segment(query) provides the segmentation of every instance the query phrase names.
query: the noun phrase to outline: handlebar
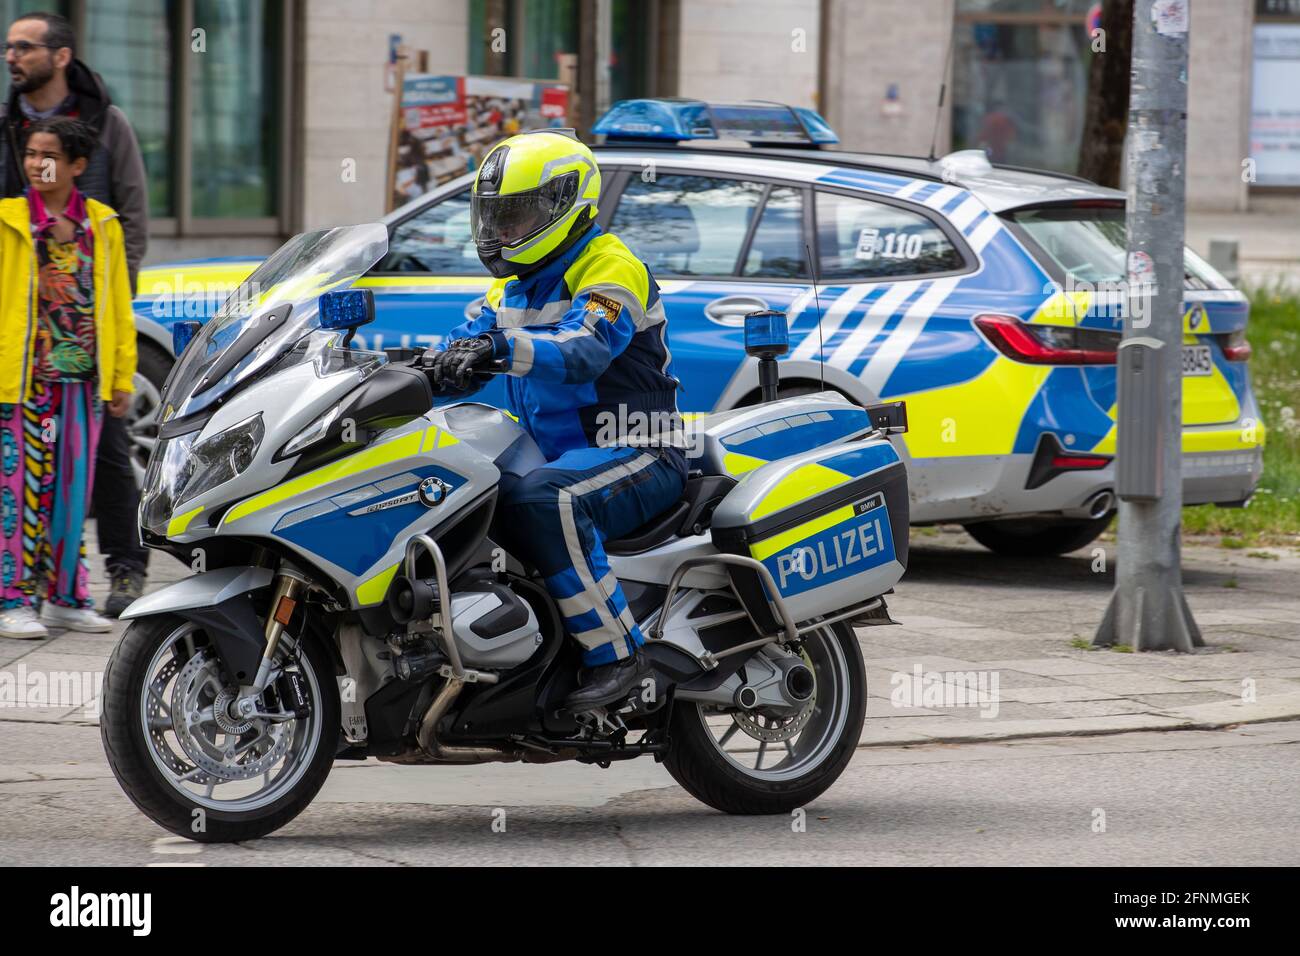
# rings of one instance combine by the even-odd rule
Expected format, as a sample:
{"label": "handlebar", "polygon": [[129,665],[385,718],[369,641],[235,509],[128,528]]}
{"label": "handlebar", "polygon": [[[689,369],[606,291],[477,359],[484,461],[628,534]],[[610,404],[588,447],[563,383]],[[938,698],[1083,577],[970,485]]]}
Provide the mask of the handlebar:
{"label": "handlebar", "polygon": [[[470,373],[472,379],[482,377],[477,383],[477,388],[459,389],[440,387],[434,383],[430,369],[423,364],[423,355],[431,349],[389,349],[390,358],[424,373],[436,397],[449,397],[475,390],[485,384],[485,380],[493,376],[508,373],[509,367],[506,362],[495,360],[484,365],[476,367]],[[400,358],[392,354],[400,352]]]}

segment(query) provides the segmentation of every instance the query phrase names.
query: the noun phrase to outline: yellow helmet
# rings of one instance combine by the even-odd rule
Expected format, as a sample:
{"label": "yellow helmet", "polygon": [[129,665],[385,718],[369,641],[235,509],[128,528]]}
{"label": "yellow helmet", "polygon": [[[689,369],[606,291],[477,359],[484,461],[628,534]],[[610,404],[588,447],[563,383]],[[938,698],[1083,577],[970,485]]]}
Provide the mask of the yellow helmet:
{"label": "yellow helmet", "polygon": [[473,184],[471,208],[472,232],[481,259],[493,275],[499,278],[529,273],[557,256],[595,220],[601,183],[599,169],[591,150],[569,132],[549,129],[520,133],[501,142],[485,156]]}

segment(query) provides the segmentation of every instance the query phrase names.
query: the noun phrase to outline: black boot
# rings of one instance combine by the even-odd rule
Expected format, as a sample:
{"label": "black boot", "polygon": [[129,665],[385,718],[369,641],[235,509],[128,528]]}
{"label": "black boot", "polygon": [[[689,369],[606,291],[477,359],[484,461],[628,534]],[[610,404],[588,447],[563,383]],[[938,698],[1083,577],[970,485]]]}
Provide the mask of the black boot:
{"label": "black boot", "polygon": [[564,707],[571,712],[579,713],[624,699],[638,689],[642,680],[650,674],[651,668],[642,650],[638,647],[633,654],[621,660],[591,668],[584,675],[583,686],[573,692],[566,698]]}
{"label": "black boot", "polygon": [[111,590],[105,606],[105,617],[116,618],[131,604],[142,595],[145,582],[145,572],[133,569],[114,569],[110,572]]}

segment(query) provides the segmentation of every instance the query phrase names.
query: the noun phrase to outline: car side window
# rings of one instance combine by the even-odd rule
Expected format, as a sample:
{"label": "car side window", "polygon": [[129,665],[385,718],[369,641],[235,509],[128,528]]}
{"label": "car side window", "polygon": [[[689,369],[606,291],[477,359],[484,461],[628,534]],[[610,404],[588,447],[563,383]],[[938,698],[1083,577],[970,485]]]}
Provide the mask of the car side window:
{"label": "car side window", "polygon": [[674,275],[727,276],[734,275],[741,250],[764,191],[761,183],[705,176],[661,174],[650,181],[634,176],[623,191],[608,228],[659,276]]}
{"label": "car side window", "polygon": [[965,265],[962,254],[930,217],[895,206],[818,190],[815,204],[820,274],[821,279],[879,279],[912,277],[960,270]]}
{"label": "car side window", "polygon": [[784,186],[774,186],[770,191],[745,258],[742,275],[748,277],[785,278],[803,278],[807,276],[807,264],[803,236],[803,203],[801,190]]}
{"label": "car side window", "polygon": [[390,239],[388,252],[376,267],[377,272],[409,272],[439,275],[486,275],[487,271],[479,259],[470,233],[470,191],[466,189],[451,195],[425,208],[395,227]]}

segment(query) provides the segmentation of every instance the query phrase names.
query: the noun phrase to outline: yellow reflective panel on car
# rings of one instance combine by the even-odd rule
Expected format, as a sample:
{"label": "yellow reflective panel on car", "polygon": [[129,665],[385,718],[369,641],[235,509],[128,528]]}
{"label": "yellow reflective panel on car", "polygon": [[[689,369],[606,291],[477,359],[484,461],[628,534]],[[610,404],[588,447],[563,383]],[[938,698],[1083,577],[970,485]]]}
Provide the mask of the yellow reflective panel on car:
{"label": "yellow reflective panel on car", "polygon": [[966,382],[937,389],[882,397],[888,401],[906,401],[910,429],[902,436],[912,457],[921,458],[1011,454],[1026,411],[1051,372],[1053,367],[1020,363],[999,355],[981,374]]}
{"label": "yellow reflective panel on car", "polygon": [[369,288],[390,292],[400,292],[405,289],[416,290],[434,287],[441,288],[456,288],[483,291],[487,289],[491,280],[486,277],[464,276],[441,276],[399,275],[397,276],[369,276],[358,279],[354,284],[357,288]]}
{"label": "yellow reflective panel on car", "polygon": [[250,275],[261,263],[255,262],[227,264],[189,264],[182,266],[143,268],[138,279],[138,296],[146,297],[180,293],[184,295],[187,285],[195,294],[207,291],[215,287],[227,287],[232,291]]}
{"label": "yellow reflective panel on car", "polygon": [[[1198,375],[1184,374],[1182,382],[1183,425],[1215,424],[1236,421],[1241,413],[1240,404],[1229,383],[1215,363],[1211,359],[1208,374]],[[1184,347],[1195,347],[1199,345],[1203,349],[1210,349],[1209,345],[1200,345],[1195,335],[1188,335],[1184,337]]]}
{"label": "yellow reflective panel on car", "polygon": [[1039,307],[1028,322],[1035,324],[1044,324],[1070,326],[1077,326],[1079,317],[1086,316],[1091,303],[1092,297],[1088,290],[1055,290]]}

